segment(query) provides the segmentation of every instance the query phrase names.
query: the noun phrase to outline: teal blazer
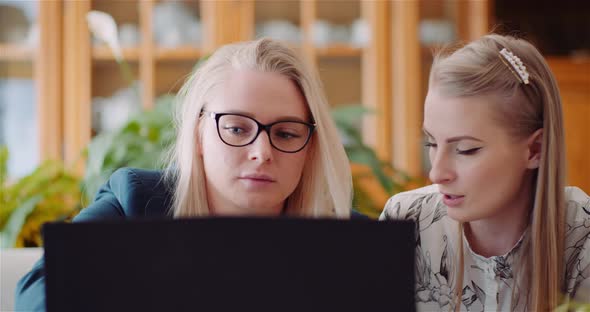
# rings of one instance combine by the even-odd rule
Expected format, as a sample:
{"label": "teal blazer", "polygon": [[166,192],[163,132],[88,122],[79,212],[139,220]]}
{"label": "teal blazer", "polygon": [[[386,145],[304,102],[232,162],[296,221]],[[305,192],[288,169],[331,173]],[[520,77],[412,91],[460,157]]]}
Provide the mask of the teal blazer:
{"label": "teal blazer", "polygon": [[[92,204],[84,209],[74,218],[73,222],[91,221],[118,218],[126,218],[157,217],[171,218],[170,208],[171,208],[173,191],[171,186],[166,184],[162,177],[162,171],[127,168],[122,168],[113,173],[107,183],[102,186],[97,193]],[[45,311],[45,297],[44,264],[42,258],[33,267],[18,283],[16,288],[15,307],[16,311]],[[364,219],[368,217],[353,211],[351,217]]]}

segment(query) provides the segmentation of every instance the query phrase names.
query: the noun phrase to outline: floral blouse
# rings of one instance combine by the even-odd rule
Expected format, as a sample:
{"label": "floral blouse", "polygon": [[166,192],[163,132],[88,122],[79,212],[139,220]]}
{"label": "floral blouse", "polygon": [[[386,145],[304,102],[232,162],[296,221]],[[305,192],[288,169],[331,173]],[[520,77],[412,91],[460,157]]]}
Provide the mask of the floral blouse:
{"label": "floral blouse", "polygon": [[[418,311],[453,311],[455,307],[453,296],[455,289],[455,266],[459,232],[458,223],[446,215],[446,208],[436,185],[431,185],[426,187],[398,194],[389,199],[379,219],[413,219],[416,223],[416,306]],[[521,264],[523,252],[521,246],[530,239],[527,231],[506,255],[485,258],[471,250],[465,236],[461,233],[464,244],[464,269],[461,311],[510,311],[512,306],[515,311],[526,311],[526,289],[519,288],[519,281],[515,281],[513,269]],[[590,302],[590,197],[577,187],[566,187],[567,214],[565,263],[567,291],[576,302]]]}

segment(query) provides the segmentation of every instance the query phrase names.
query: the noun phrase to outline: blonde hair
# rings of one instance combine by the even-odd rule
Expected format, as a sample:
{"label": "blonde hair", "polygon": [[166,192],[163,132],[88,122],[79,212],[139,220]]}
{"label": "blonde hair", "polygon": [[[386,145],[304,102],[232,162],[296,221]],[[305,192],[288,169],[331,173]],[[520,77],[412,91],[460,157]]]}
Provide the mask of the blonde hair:
{"label": "blonde hair", "polygon": [[[498,112],[495,117],[514,137],[521,138],[529,136],[539,129],[543,129],[542,149],[540,165],[536,173],[536,186],[534,190],[534,203],[530,211],[530,242],[524,245],[524,262],[515,277],[526,286],[522,289],[529,289],[527,300],[528,309],[534,311],[544,311],[555,308],[559,302],[559,290],[563,291],[565,214],[564,192],[565,182],[565,157],[564,134],[561,101],[556,81],[546,62],[538,50],[527,41],[508,36],[491,34],[474,41],[456,50],[443,50],[436,55],[430,74],[430,85],[435,85],[442,94],[457,97],[480,96],[491,96],[497,99],[494,109]],[[530,75],[530,84],[523,84],[500,58],[499,52],[504,48],[508,49],[521,59]],[[456,305],[460,308],[462,289],[462,274],[458,274],[459,280],[455,282],[457,299]],[[463,271],[463,252],[459,253],[458,269]],[[460,224],[460,238],[464,226]],[[513,305],[515,300],[513,291]]]}
{"label": "blonde hair", "polygon": [[352,199],[352,180],[348,159],[334,123],[317,74],[309,70],[291,49],[279,42],[268,39],[261,39],[255,41],[231,44],[221,47],[191,74],[181,89],[177,98],[178,109],[175,120],[177,131],[177,139],[170,152],[165,178],[174,186],[174,196],[171,213],[176,217],[205,216],[209,214],[209,210],[204,173],[203,161],[197,150],[200,133],[200,121],[199,114],[212,95],[212,89],[221,83],[234,70],[250,70],[279,73],[290,79],[298,88],[304,97],[311,117],[316,124],[316,129],[309,143],[307,157],[299,183],[292,194],[286,200],[285,213],[293,216],[349,218]]}

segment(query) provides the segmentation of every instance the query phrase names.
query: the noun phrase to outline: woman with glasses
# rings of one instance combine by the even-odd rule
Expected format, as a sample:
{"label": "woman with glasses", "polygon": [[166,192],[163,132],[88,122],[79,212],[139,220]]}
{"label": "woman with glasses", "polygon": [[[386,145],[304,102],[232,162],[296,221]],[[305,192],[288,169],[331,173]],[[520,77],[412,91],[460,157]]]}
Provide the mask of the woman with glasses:
{"label": "woman with glasses", "polygon": [[[179,218],[212,215],[221,216],[273,216],[324,217],[345,219],[351,216],[352,182],[349,163],[328,107],[318,77],[310,71],[290,49],[275,41],[263,39],[257,41],[227,45],[218,50],[190,76],[179,93],[179,110],[176,116],[177,138],[169,156],[169,164],[164,172],[126,168],[118,170],[98,192],[93,203],[81,211],[74,222],[111,218],[155,216]],[[39,262],[17,285],[16,308],[20,310],[44,310],[44,286],[43,263]]]}
{"label": "woman with glasses", "polygon": [[565,147],[561,100],[555,79],[543,57],[536,48],[525,40],[492,34],[481,38],[459,49],[438,54],[431,68],[428,93],[425,100],[423,126],[432,168],[429,175],[434,185],[396,195],[387,202],[381,219],[411,219],[416,221],[416,302],[418,311],[547,311],[555,309],[557,305],[570,299],[580,302],[590,302],[590,197],[577,187],[565,187]]}

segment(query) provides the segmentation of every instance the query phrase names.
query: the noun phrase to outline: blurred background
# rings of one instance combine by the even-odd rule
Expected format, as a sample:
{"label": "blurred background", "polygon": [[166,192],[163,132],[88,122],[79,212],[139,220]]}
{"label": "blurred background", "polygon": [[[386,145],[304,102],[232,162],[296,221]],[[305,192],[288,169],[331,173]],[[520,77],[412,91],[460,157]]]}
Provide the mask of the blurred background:
{"label": "blurred background", "polygon": [[[422,108],[433,49],[442,45],[475,39],[494,29],[530,39],[542,50],[557,78],[564,102],[568,164],[568,182],[590,192],[590,76],[590,1],[426,0],[387,1],[375,0],[225,0],[221,1],[87,0],[0,0],[0,147],[0,226],[3,246],[36,246],[40,244],[38,228],[44,221],[69,218],[84,206],[112,171],[121,166],[156,168],[162,152],[174,137],[170,116],[174,95],[200,59],[226,43],[268,37],[284,40],[306,58],[320,74],[350,158],[355,181],[355,208],[374,217],[378,215],[388,197],[399,191],[427,183],[428,162],[422,143]],[[114,30],[100,20],[89,26],[88,14],[91,10],[109,14],[117,25]]]}

